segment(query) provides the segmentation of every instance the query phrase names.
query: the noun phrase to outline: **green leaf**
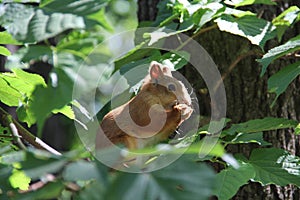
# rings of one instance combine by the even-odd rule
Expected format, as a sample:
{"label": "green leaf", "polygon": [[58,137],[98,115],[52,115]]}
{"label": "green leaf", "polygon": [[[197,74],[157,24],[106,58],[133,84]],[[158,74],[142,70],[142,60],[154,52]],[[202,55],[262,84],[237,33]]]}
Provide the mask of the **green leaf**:
{"label": "green leaf", "polygon": [[279,96],[286,90],[288,86],[300,73],[300,61],[297,62],[290,65],[286,66],[282,69],[273,75],[268,79],[268,91],[272,93],[276,93],[276,95],[275,99],[272,104],[273,105]]}
{"label": "green leaf", "polygon": [[[57,68],[55,73],[52,74],[53,79],[51,84],[46,87],[39,85],[36,87],[32,94],[32,101],[29,102],[29,111],[34,114],[34,115],[37,120],[39,134],[42,129],[43,125],[45,121],[52,112],[58,109],[62,109],[61,112],[67,104],[71,102],[72,98],[72,87],[73,83],[63,70]],[[72,113],[64,112],[68,116],[72,117]],[[64,110],[67,111],[69,110]]]}
{"label": "green leaf", "polygon": [[21,162],[22,169],[28,177],[30,177],[33,181],[41,178],[46,175],[50,173],[56,173],[60,171],[65,165],[67,163],[67,159],[62,158],[58,159],[53,155],[47,152],[38,150],[34,150],[33,152],[27,152],[25,161]]}
{"label": "green leaf", "polygon": [[24,171],[19,170],[15,170],[9,178],[9,180],[13,188],[18,188],[22,190],[27,190],[29,186],[29,184],[31,181],[30,177],[27,176],[24,172]]}
{"label": "green leaf", "polygon": [[237,18],[234,17],[230,15],[224,15],[215,20],[218,26],[221,31],[224,31],[247,38],[252,44],[259,45],[262,49],[264,46],[266,41],[270,40],[276,36],[275,32],[275,28],[272,24],[272,23],[252,15],[247,15]]}
{"label": "green leaf", "polygon": [[160,60],[158,60],[159,62],[164,63],[164,61],[169,61],[174,65],[174,69],[177,70],[181,68],[186,65],[189,61],[190,57],[190,54],[188,52],[180,51],[174,51],[166,53],[161,56]]}
{"label": "green leaf", "polygon": [[60,181],[56,181],[54,182],[50,182],[44,185],[41,189],[23,194],[20,194],[16,195],[15,199],[18,200],[23,200],[42,199],[57,199],[57,196],[58,198],[65,187],[64,183]]}
{"label": "green leaf", "polygon": [[162,199],[166,200],[171,199],[207,199],[211,196],[214,183],[214,178],[215,176],[212,170],[203,164],[195,163],[189,160],[180,159],[161,170],[150,173],[137,174],[123,173],[116,178],[107,190],[107,198],[114,200],[115,199],[122,199],[126,200],[137,199],[146,199],[151,200]]}
{"label": "green leaf", "polygon": [[40,8],[36,8],[23,4],[18,4],[14,3],[2,5],[2,13],[0,13],[0,22],[7,30],[11,34],[18,40],[29,43],[41,41],[54,36],[68,29],[82,29],[94,26],[98,21],[88,19],[87,15],[97,12],[101,8],[105,6],[107,1],[88,0],[75,2],[72,0],[62,1],[58,0],[54,0]]}
{"label": "green leaf", "polygon": [[295,37],[294,37],[284,44],[273,48],[268,51],[262,58],[257,60],[257,61],[261,63],[263,67],[260,75],[263,76],[266,71],[267,68],[271,62],[289,53],[296,51],[300,49],[300,35],[299,35]]}
{"label": "green leaf", "polygon": [[299,16],[300,10],[297,6],[291,6],[286,10],[282,12],[282,13],[272,20],[273,25],[275,25],[277,29],[277,36],[279,39],[280,42],[283,35],[288,28],[295,23],[300,20],[300,14]]}
{"label": "green leaf", "polygon": [[94,181],[84,187],[83,189],[79,191],[77,195],[76,195],[74,199],[77,200],[104,200],[108,199],[104,197],[105,191],[106,191],[106,187],[105,187],[98,181]]}
{"label": "green leaf", "polygon": [[300,122],[295,128],[295,134],[298,135],[300,134]]}
{"label": "green leaf", "polygon": [[5,104],[9,106],[18,106],[21,101],[22,97],[23,97],[21,93],[18,92],[18,91],[11,87],[10,86],[8,82],[0,76],[0,101]]}
{"label": "green leaf", "polygon": [[298,123],[297,121],[283,118],[279,118],[265,117],[267,118],[251,120],[243,123],[237,124],[233,124],[229,129],[222,132],[222,134],[231,135],[233,135],[237,133],[255,133],[265,131],[281,129],[288,128],[294,128]]}
{"label": "green leaf", "polygon": [[0,44],[7,44],[16,45],[20,45],[23,44],[15,40],[12,36],[12,35],[5,31],[6,32],[0,32]]}
{"label": "green leaf", "polygon": [[53,63],[52,59],[53,57],[53,53],[52,49],[48,46],[36,45],[32,45],[25,48],[24,53],[22,57],[22,62],[40,61],[49,62],[49,63]]}
{"label": "green leaf", "polygon": [[11,55],[10,51],[6,48],[2,46],[0,46],[0,55],[9,56]]}
{"label": "green leaf", "polygon": [[60,113],[64,115],[70,119],[75,119],[75,116],[74,111],[73,111],[71,106],[65,105],[64,107],[60,109],[56,109],[52,110],[52,113],[55,114]]}
{"label": "green leaf", "polygon": [[94,163],[81,160],[70,164],[65,168],[63,172],[63,176],[64,180],[69,181],[77,181],[82,180],[84,181],[89,180],[93,180],[100,179],[99,176],[97,168],[95,164],[96,163]]}
{"label": "green leaf", "polygon": [[26,97],[30,97],[36,85],[45,85],[44,79],[40,76],[36,74],[26,72],[20,69],[12,69],[13,73],[4,73],[0,74],[0,101],[1,101],[5,104],[11,106],[19,106],[23,101]]}
{"label": "green leaf", "polygon": [[273,148],[269,148],[267,149],[254,149],[250,156],[249,162],[253,167],[255,171],[255,176],[252,180],[259,182],[263,185],[274,184],[281,186],[285,186],[288,184],[292,184],[300,186],[300,171],[299,158],[291,155],[281,149]]}
{"label": "green leaf", "polygon": [[244,6],[248,5],[259,4],[274,5],[277,5],[275,4],[277,3],[272,0],[226,0],[225,3],[229,5],[232,5],[236,7]]}
{"label": "green leaf", "polygon": [[232,168],[234,167],[230,167],[221,171],[221,172],[216,175],[216,181],[217,185],[215,186],[214,193],[218,198],[220,200],[226,200],[231,198],[236,194],[240,187],[248,183],[249,180],[255,177],[255,173],[254,169],[251,164],[244,163],[240,163],[240,167],[237,169]]}
{"label": "green leaf", "polygon": [[49,10],[53,12],[65,13],[69,13],[80,16],[86,16],[97,12],[102,8],[107,5],[107,3],[110,1],[106,0],[84,0],[80,1],[68,0],[64,0],[63,2],[59,0],[54,0],[46,4],[41,7],[46,9],[44,10]]}
{"label": "green leaf", "polygon": [[7,164],[15,164],[13,163],[24,161],[26,157],[26,153],[22,151],[13,151],[15,152],[10,152],[1,156],[0,163]]}
{"label": "green leaf", "polygon": [[259,132],[255,133],[243,133],[237,134],[237,135],[232,141],[226,142],[231,144],[246,143],[256,143],[262,146],[269,145],[271,145],[271,143],[265,141],[263,137],[263,133],[262,132]]}
{"label": "green leaf", "polygon": [[19,106],[16,111],[17,113],[18,119],[21,121],[26,123],[28,127],[30,127],[34,124],[36,123],[36,119],[34,114],[27,108],[27,105],[26,105],[22,104],[24,105]]}

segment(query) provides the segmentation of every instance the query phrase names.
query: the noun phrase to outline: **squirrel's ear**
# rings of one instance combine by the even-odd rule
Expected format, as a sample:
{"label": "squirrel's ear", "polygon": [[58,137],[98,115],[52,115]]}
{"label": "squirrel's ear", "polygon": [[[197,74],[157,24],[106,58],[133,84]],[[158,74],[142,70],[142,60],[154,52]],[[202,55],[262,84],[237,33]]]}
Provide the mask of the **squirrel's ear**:
{"label": "squirrel's ear", "polygon": [[155,61],[152,61],[150,65],[150,75],[152,79],[157,79],[162,76],[163,76],[163,72],[162,71],[159,63]]}

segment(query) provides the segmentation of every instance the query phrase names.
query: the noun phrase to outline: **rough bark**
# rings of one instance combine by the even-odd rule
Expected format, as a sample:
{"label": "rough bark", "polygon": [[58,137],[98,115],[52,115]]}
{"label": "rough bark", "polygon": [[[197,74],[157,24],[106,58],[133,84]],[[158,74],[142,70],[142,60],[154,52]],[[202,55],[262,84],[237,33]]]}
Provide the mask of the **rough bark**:
{"label": "rough bark", "polygon": [[[281,95],[273,107],[270,106],[275,95],[267,93],[267,79],[279,69],[296,60],[292,59],[284,59],[274,62],[268,69],[267,73],[262,77],[259,76],[261,67],[255,59],[262,57],[256,53],[259,47],[253,45],[247,40],[241,37],[237,36],[214,29],[206,33],[200,35],[196,39],[206,50],[211,56],[219,68],[221,74],[225,77],[224,80],[227,98],[227,117],[232,119],[233,124],[253,119],[261,118],[269,116],[286,118],[300,120],[300,79],[299,77],[290,85],[285,93]],[[233,199],[299,199],[300,195],[300,190],[293,186],[279,187],[272,185],[263,187],[257,183],[251,183],[242,187]],[[269,142],[275,147],[283,148],[295,155],[300,155],[299,137],[293,134],[293,130],[289,129],[263,133],[265,138]],[[283,10],[292,5],[300,4],[298,3],[279,2],[279,6],[266,10],[264,6],[259,6],[251,7],[254,11],[259,13],[267,19],[271,19]],[[200,90],[203,84],[195,82],[193,85],[199,87],[196,91],[198,96],[201,100],[200,110],[204,111],[204,113],[209,114],[209,104],[205,93]],[[228,148],[228,151],[235,153],[242,153],[249,156],[252,149],[259,147],[256,145],[235,145]],[[150,6],[145,7],[141,0],[139,2],[139,20],[154,20]],[[283,42],[299,34],[300,27],[299,24],[284,35]],[[274,40],[267,43],[266,50],[278,45],[278,41]],[[193,72],[185,71],[186,75],[193,81]],[[147,18],[147,14],[152,15]]]}

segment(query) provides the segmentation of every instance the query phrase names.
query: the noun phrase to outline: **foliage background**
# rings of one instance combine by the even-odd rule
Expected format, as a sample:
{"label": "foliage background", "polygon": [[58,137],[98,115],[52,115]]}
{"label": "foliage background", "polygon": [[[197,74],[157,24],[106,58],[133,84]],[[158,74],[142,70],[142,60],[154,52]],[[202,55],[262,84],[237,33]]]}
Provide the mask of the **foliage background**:
{"label": "foliage background", "polygon": [[[0,51],[3,71],[0,75],[0,95],[1,107],[10,111],[11,115],[1,109],[0,144],[0,194],[2,199],[124,199],[206,199],[214,195],[220,199],[231,199],[236,194],[241,186],[253,183],[263,186],[273,186],[277,189],[281,186],[292,185],[297,192],[300,185],[299,178],[299,158],[295,147],[284,151],[285,146],[275,142],[282,129],[288,130],[289,138],[299,134],[299,107],[289,116],[284,115],[284,109],[277,109],[281,102],[290,102],[282,96],[291,92],[287,89],[299,84],[299,70],[298,51],[300,47],[300,37],[289,33],[299,26],[300,10],[294,2],[264,0],[256,1],[242,0],[225,2],[217,0],[173,1],[163,0],[156,5],[157,1],[142,2],[111,0],[93,1],[95,0],[75,1],[44,0],[15,2],[3,1],[0,8],[0,24],[2,28],[0,35]],[[259,96],[251,96],[253,103],[247,102],[247,106],[255,112],[262,112],[251,119],[250,110],[239,112],[244,102],[228,102],[229,118],[220,138],[220,143],[204,158],[197,157],[202,144],[200,139],[206,134],[206,126],[200,128],[193,136],[194,143],[179,160],[164,169],[150,173],[134,174],[111,171],[92,157],[81,145],[73,125],[74,120],[78,123],[75,109],[82,111],[83,105],[79,105],[72,97],[72,88],[75,80],[74,76],[81,65],[88,71],[97,70],[108,66],[108,61],[118,50],[116,43],[101,46],[98,51],[93,51],[96,46],[107,38],[121,31],[137,27],[147,27],[170,28],[175,31],[170,34],[161,34],[160,42],[181,32],[188,34],[199,41],[215,59],[225,80],[232,79],[239,80],[245,78],[244,73],[257,76],[257,89],[264,88]],[[109,76],[154,60],[172,59],[172,54],[155,50],[143,51],[137,47],[128,54],[114,62],[115,66],[108,71],[98,90],[99,109],[103,107],[100,114],[107,112],[105,105],[110,90],[109,86],[115,82]],[[36,137],[22,129],[22,125],[58,150],[64,151],[62,156],[52,154],[39,150],[34,142],[24,149],[15,134],[11,124],[15,125],[20,135],[30,135],[29,140]],[[202,114],[209,116],[210,102],[206,97],[205,86],[197,79],[192,79],[197,95],[208,102]],[[234,82],[235,90],[227,89],[229,96],[238,101],[242,95],[239,91],[246,90],[248,86]],[[174,66],[188,77],[193,72],[190,66],[182,68],[187,62]],[[297,193],[280,193],[277,198],[297,199]],[[266,110],[257,111],[257,99],[265,99]],[[291,95],[296,97],[294,104],[299,105],[299,91],[294,89]],[[181,151],[175,148],[161,152],[165,154]],[[232,50],[227,45],[234,47],[234,41],[238,41],[239,48]],[[139,6],[139,21],[137,21],[136,10],[137,2]],[[146,44],[153,36],[150,31],[150,38],[143,38]],[[82,86],[89,89],[89,82],[83,82]],[[159,8],[151,11],[151,3]],[[224,48],[214,48],[222,43]],[[243,69],[252,69],[251,73]],[[94,57],[89,56],[92,50]],[[256,82],[249,78],[248,82]],[[268,114],[278,112],[278,115]],[[248,151],[241,151],[244,147]],[[80,74],[84,80],[84,74]]]}

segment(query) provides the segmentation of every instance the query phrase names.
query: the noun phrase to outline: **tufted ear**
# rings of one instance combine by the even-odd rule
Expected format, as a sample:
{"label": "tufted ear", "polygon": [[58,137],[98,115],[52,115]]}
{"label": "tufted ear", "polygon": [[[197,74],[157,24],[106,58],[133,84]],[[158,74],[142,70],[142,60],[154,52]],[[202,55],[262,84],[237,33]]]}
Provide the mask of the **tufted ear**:
{"label": "tufted ear", "polygon": [[163,73],[159,63],[155,61],[152,61],[150,65],[150,73],[151,79],[158,79],[158,78],[163,76]]}

